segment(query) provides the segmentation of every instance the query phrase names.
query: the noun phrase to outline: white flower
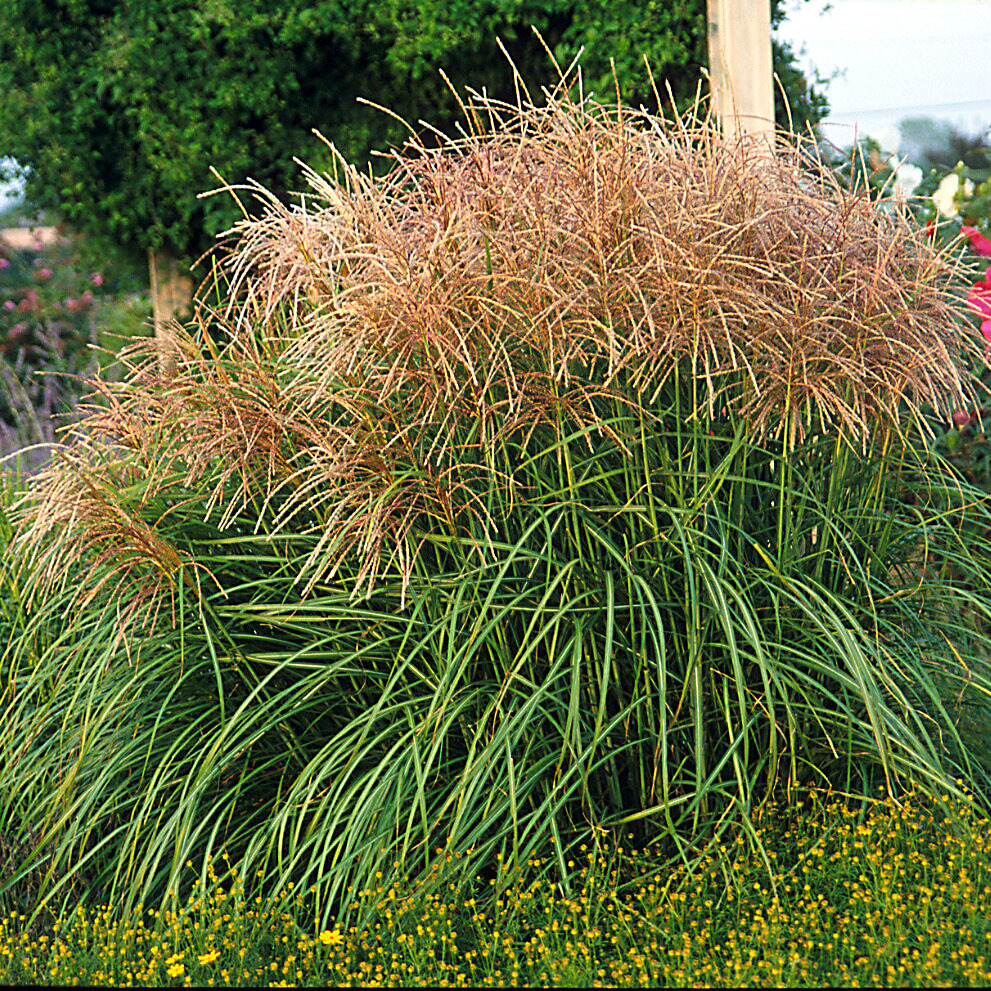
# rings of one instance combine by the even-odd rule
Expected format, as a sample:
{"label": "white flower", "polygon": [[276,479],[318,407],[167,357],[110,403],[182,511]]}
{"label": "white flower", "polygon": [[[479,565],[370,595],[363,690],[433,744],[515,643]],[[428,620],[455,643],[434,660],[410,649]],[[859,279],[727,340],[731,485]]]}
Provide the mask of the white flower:
{"label": "white flower", "polygon": [[955,198],[960,186],[960,177],[955,173],[950,173],[942,179],[932,197],[934,202],[938,209],[940,214],[951,219],[959,213]]}
{"label": "white flower", "polygon": [[[948,173],[940,182],[932,198],[940,213],[947,218],[955,217],[959,211],[956,201],[958,197],[964,199],[971,197],[974,192],[974,184],[968,177],[961,185],[960,176],[956,173]],[[964,163],[960,162],[957,167],[961,169]]]}
{"label": "white flower", "polygon": [[920,167],[903,161],[895,170],[893,186],[893,191],[897,197],[909,197],[923,179],[923,172]]}

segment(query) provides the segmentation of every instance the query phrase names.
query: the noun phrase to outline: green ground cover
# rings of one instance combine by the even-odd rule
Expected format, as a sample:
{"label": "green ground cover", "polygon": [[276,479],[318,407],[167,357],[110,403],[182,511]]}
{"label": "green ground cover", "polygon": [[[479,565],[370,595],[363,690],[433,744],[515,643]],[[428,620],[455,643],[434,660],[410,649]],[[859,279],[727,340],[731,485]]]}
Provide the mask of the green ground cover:
{"label": "green ground cover", "polygon": [[286,893],[277,904],[261,906],[247,895],[242,879],[221,881],[212,865],[174,911],[124,917],[112,908],[92,907],[53,929],[32,933],[18,917],[0,922],[0,979],[13,985],[186,986],[314,986],[727,987],[986,986],[991,984],[991,868],[988,863],[989,822],[964,801],[937,808],[912,796],[860,804],[812,797],[801,807],[768,812],[757,827],[757,849],[742,839],[714,848],[690,870],[657,866],[648,851],[584,848],[568,888],[555,882],[547,864],[533,860],[497,887],[494,879],[460,887],[428,877],[362,891],[363,921],[314,930],[302,899]]}

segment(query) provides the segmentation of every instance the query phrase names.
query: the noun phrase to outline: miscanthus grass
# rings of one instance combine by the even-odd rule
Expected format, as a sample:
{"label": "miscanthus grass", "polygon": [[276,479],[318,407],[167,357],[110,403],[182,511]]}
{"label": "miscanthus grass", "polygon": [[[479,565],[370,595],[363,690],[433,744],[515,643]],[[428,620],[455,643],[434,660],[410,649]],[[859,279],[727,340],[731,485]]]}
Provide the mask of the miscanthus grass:
{"label": "miscanthus grass", "polygon": [[89,984],[113,986],[864,986],[981,986],[991,984],[991,823],[964,800],[937,807],[912,795],[867,804],[810,797],[802,810],[767,812],[756,830],[759,849],[740,841],[712,848],[701,862],[676,871],[654,870],[650,852],[617,847],[578,850],[571,885],[562,885],[540,860],[530,861],[519,874],[460,886],[431,877],[361,891],[359,901],[368,910],[364,924],[315,926],[313,912],[290,890],[275,905],[248,898],[241,877],[220,885],[212,866],[175,911],[122,914],[110,909],[79,909],[73,918],[42,934],[29,934],[19,916],[0,922],[0,980],[15,984]]}
{"label": "miscanthus grass", "polygon": [[565,82],[538,104],[523,93],[512,107],[471,97],[461,137],[412,142],[380,179],[340,164],[290,207],[260,190],[218,264],[218,306],[199,297],[195,324],[175,331],[168,355],[146,341],[123,352],[121,381],[94,380],[95,402],[9,514],[10,537],[0,579],[10,591],[0,644],[0,830],[16,853],[0,877],[0,910],[30,877],[41,894],[30,911],[67,915],[81,900],[169,911],[186,862],[201,872],[225,850],[259,895],[313,888],[322,919],[341,918],[376,878],[443,871],[450,883],[546,857],[567,881],[589,836],[635,837],[677,862],[738,831],[752,840],[761,809],[808,787],[957,794],[963,778],[982,802],[991,794],[991,764],[965,719],[991,695],[991,510],[987,494],[963,483],[930,446],[934,421],[975,404],[983,346],[952,283],[953,263],[903,213],[845,185],[799,140],[782,135],[777,149],[726,140],[703,118],[677,120],[593,102]]}

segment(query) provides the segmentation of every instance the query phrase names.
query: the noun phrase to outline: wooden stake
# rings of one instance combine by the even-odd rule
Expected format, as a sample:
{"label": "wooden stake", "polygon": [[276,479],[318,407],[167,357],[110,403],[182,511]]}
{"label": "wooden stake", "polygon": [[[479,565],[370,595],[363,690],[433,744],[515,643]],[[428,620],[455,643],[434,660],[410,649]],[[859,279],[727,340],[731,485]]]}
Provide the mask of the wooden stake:
{"label": "wooden stake", "polygon": [[164,373],[171,373],[175,365],[175,346],[172,325],[174,319],[185,314],[190,305],[193,289],[193,281],[191,277],[171,254],[161,249],[155,250],[150,249],[148,257],[154,320],[155,335],[160,345],[160,363]]}
{"label": "wooden stake", "polygon": [[774,114],[770,16],[770,0],[707,0],[709,68],[713,110],[720,122],[724,136],[730,141],[743,133],[765,135],[772,148],[774,137]]}

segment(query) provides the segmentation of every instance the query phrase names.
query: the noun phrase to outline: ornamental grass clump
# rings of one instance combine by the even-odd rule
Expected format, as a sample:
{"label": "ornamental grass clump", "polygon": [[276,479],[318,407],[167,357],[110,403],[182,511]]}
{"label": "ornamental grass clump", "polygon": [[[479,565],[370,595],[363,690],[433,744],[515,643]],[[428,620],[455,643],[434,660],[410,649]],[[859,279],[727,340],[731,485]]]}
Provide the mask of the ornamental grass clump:
{"label": "ornamental grass clump", "polygon": [[977,385],[965,368],[981,346],[959,330],[949,262],[899,214],[843,187],[802,142],[784,135],[772,157],[748,140],[728,144],[698,115],[677,122],[572,97],[564,85],[539,105],[506,106],[474,96],[461,138],[409,144],[380,179],[340,164],[335,176],[305,172],[311,190],[290,208],[257,188],[257,210],[234,229],[223,273],[227,305],[200,311],[166,357],[143,342],[124,351],[124,381],[92,383],[100,398],[20,504],[14,551],[31,590],[5,659],[0,829],[30,835],[23,862],[47,865],[51,905],[87,895],[129,906],[162,898],[183,865],[228,852],[248,878],[260,870],[272,892],[293,880],[327,919],[383,874],[424,872],[453,850],[465,875],[546,856],[567,883],[569,848],[618,831],[682,856],[750,819],[757,806],[800,785],[837,784],[847,791],[912,782],[926,793],[958,792],[958,775],[983,794],[984,757],[957,727],[961,708],[987,695],[988,544],[958,540],[959,527],[988,525],[988,504],[926,450],[930,419],[970,405]]}

